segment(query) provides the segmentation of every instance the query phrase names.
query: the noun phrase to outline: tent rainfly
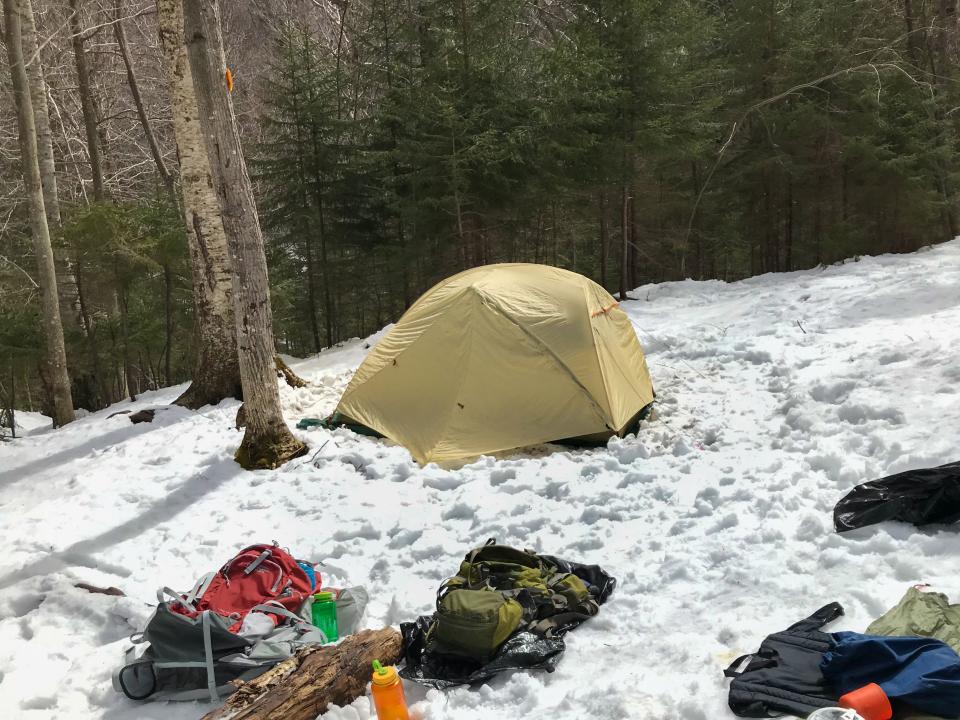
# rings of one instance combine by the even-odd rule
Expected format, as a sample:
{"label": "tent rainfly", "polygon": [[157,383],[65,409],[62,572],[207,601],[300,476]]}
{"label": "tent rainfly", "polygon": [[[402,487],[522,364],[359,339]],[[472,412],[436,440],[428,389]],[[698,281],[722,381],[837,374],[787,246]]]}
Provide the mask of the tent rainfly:
{"label": "tent rainfly", "polygon": [[630,431],[655,397],[642,349],[630,321],[609,293],[587,278],[569,271],[536,264],[495,264],[468,270],[446,279],[424,294],[380,341],[358,369],[336,408],[342,420],[363,425],[407,447],[418,462],[449,461],[551,441],[568,440],[600,440]]}

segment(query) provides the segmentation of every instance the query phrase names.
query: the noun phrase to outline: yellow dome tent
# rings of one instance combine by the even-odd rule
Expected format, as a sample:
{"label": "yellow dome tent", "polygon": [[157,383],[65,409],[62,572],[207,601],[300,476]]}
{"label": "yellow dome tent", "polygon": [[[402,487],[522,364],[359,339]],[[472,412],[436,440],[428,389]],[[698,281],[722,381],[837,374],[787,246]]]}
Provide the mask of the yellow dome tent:
{"label": "yellow dome tent", "polygon": [[501,264],[478,267],[452,276],[424,294],[370,352],[353,377],[336,409],[342,420],[362,424],[407,447],[418,462],[455,460],[550,441],[569,439],[601,439],[628,431],[655,397],[643,352],[630,321],[609,293],[588,278],[566,270],[534,264]]}

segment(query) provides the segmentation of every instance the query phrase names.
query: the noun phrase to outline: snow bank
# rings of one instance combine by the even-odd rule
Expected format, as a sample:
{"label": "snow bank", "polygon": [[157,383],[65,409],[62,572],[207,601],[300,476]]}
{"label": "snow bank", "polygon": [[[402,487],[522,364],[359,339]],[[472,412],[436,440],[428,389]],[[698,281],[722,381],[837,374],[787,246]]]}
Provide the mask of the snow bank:
{"label": "snow bank", "polygon": [[[396,623],[430,610],[437,584],[456,569],[464,551],[490,537],[605,566],[621,580],[619,589],[598,617],[569,636],[566,656],[555,674],[513,674],[481,687],[442,693],[407,687],[425,720],[551,717],[560,720],[635,718],[698,720],[729,718],[722,668],[733,658],[756,648],[761,639],[832,600],[843,602],[848,613],[836,628],[859,630],[899,599],[908,584],[924,581],[960,598],[960,533],[887,524],[838,537],[831,530],[831,507],[852,485],[883,474],[957,459],[960,314],[960,240],[914,255],[877,257],[814,271],[764,276],[738,283],[682,282],[643,287],[625,306],[646,349],[659,397],[659,415],[634,436],[591,451],[543,447],[478,460],[458,468],[417,467],[403,448],[341,431],[297,431],[311,446],[311,455],[274,472],[242,473],[230,458],[241,437],[233,427],[236,402],[193,413],[168,407],[150,424],[131,425],[117,410],[165,405],[181,391],[173,387],[83,418],[63,429],[0,445],[0,541],[0,704],[4,717],[33,719],[193,720],[209,709],[201,703],[135,705],[112,693],[109,677],[130,634],[147,618],[158,586],[186,587],[251,541],[277,540],[300,556],[328,562],[332,572],[371,590],[368,624]],[[359,340],[293,366],[312,386],[281,390],[289,422],[330,412],[368,344]],[[91,595],[72,586],[78,581],[124,588],[126,598]],[[369,718],[364,700],[327,714],[329,720]],[[623,665],[634,664],[631,684],[624,680]]]}
{"label": "snow bank", "polygon": [[[22,411],[17,410],[14,415],[17,431],[17,435],[21,437],[39,433],[52,428],[52,423],[51,418],[38,412]],[[9,434],[9,429],[6,433]]]}

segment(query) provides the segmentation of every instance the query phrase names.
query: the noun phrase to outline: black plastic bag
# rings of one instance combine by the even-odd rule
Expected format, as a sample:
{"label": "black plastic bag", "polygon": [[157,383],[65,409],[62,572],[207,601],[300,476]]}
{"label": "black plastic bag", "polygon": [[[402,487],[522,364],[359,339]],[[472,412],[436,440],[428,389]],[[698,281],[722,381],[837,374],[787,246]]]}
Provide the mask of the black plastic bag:
{"label": "black plastic bag", "polygon": [[[492,659],[486,662],[472,661],[466,658],[432,653],[426,650],[426,636],[432,616],[421,616],[416,621],[401,624],[405,665],[399,674],[406,679],[440,689],[460,685],[483,682],[504,671],[537,669],[552,672],[558,664],[565,649],[564,634],[584,621],[574,620],[555,629],[550,637],[529,631],[518,631],[502,645]],[[541,555],[542,559],[554,565],[562,572],[575,574],[585,583],[592,597],[602,606],[616,587],[616,580],[597,565],[587,565],[567,561],[551,556]]]}
{"label": "black plastic bag", "polygon": [[563,637],[555,636],[550,638],[527,631],[517,632],[506,641],[491,660],[485,663],[473,662],[466,658],[429,653],[426,649],[426,633],[432,620],[431,616],[421,616],[414,622],[401,624],[405,664],[400,673],[405,679],[441,689],[459,685],[483,682],[504,671],[527,669],[540,669],[552,672],[556,667],[565,649]]}
{"label": "black plastic bag", "polygon": [[912,470],[858,485],[835,506],[834,525],[839,533],[889,520],[896,520],[919,525],[941,523],[952,523],[960,520],[960,461],[933,468]]}

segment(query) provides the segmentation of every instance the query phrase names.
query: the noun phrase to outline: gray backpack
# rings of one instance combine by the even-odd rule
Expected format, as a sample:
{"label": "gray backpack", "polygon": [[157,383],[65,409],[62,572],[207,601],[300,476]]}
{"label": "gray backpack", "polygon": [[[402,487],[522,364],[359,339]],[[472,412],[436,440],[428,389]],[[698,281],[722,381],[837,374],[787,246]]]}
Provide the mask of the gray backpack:
{"label": "gray backpack", "polygon": [[[256,606],[250,610],[282,616],[286,621],[265,635],[255,638],[242,636],[227,630],[236,620],[206,610],[195,619],[169,610],[168,602],[161,602],[142,632],[130,638],[134,645],[126,651],[126,662],[113,676],[113,688],[134,700],[217,700],[235,691],[234,680],[251,680],[296,653],[299,648],[313,644],[325,644],[327,640],[322,631],[310,623],[312,595],[297,615],[273,604]],[[336,599],[339,636],[343,637],[356,631],[369,598],[363,586],[341,590]]]}

